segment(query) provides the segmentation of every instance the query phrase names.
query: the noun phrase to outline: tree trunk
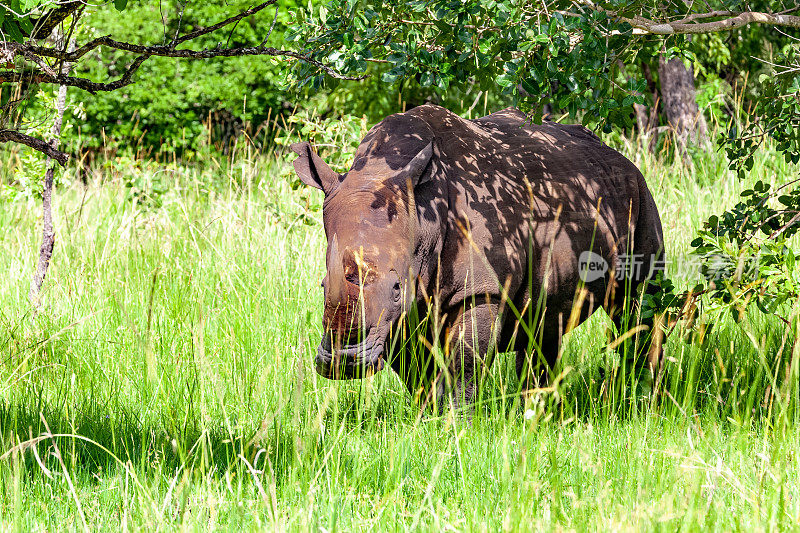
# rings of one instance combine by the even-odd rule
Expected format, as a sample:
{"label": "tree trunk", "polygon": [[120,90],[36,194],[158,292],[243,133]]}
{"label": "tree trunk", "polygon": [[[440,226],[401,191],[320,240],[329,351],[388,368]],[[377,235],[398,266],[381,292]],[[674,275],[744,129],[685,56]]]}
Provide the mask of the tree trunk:
{"label": "tree trunk", "polygon": [[694,76],[679,57],[666,61],[662,55],[659,59],[659,74],[662,100],[667,121],[674,133],[677,145],[684,158],[688,161],[687,147],[689,143],[698,145],[707,143],[707,129],[705,120],[698,107],[695,96]]}
{"label": "tree trunk", "polygon": [[634,103],[634,109],[636,117],[637,128],[641,136],[644,137],[647,133],[650,128],[649,117],[649,108],[645,105]]}
{"label": "tree trunk", "polygon": [[[658,138],[659,131],[658,124],[658,115],[657,111],[659,103],[659,97],[658,90],[652,76],[650,68],[647,63],[641,63],[640,67],[647,83],[649,93],[652,101],[652,105],[634,104],[634,110],[639,138],[642,147],[654,153]],[[619,61],[620,69],[624,71],[625,67],[623,63]]]}
{"label": "tree trunk", "polygon": [[[52,217],[52,192],[56,162],[49,158],[46,162],[46,170],[42,194],[43,224],[42,241],[36,270],[32,279],[29,294],[29,299],[34,308],[38,308],[40,303],[39,296],[43,282],[46,276],[55,243],[55,234]],[[59,86],[56,102],[56,113],[51,131],[51,139],[49,143],[54,149],[58,148],[66,104],[67,86]],[[60,73],[66,76],[69,72],[70,66],[66,61],[61,67]],[[68,47],[68,53],[75,50],[75,42],[73,38]]]}

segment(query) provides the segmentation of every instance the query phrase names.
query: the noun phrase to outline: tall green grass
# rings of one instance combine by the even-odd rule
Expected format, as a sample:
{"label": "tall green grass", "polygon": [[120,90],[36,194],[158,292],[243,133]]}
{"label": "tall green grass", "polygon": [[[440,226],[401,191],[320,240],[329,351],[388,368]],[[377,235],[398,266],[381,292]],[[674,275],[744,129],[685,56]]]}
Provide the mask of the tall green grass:
{"label": "tall green grass", "polygon": [[[57,243],[39,314],[33,313],[26,296],[39,242],[39,207],[36,199],[3,187],[0,211],[0,333],[0,527],[20,529],[271,529],[590,530],[767,530],[800,528],[797,309],[785,310],[789,323],[752,311],[741,324],[722,314],[702,346],[685,343],[680,325],[667,343],[665,394],[654,407],[627,409],[604,393],[601,369],[618,363],[605,349],[608,320],[600,312],[568,336],[559,373],[563,377],[554,393],[526,399],[517,395],[512,357],[498,356],[471,424],[456,416],[422,414],[391,370],[362,381],[332,382],[315,375],[312,360],[319,339],[324,248],[318,193],[290,189],[291,156],[252,153],[245,145],[226,158],[207,157],[190,165],[116,157],[102,163],[85,186],[70,170],[56,196]],[[669,255],[687,255],[693,230],[708,216],[734,204],[739,191],[760,178],[778,185],[797,173],[774,154],[764,150],[746,183],[729,176],[719,153],[699,154],[692,171],[641,150],[634,142],[618,138],[615,143],[643,170],[661,212]],[[8,185],[8,158],[0,185]],[[676,279],[687,288],[693,279]]]}

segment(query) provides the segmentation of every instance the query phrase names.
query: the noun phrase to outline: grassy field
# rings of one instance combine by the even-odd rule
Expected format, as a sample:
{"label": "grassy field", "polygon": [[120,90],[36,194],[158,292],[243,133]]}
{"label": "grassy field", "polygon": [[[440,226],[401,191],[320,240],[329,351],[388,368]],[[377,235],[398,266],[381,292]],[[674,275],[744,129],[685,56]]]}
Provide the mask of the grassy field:
{"label": "grassy field", "polygon": [[[319,194],[289,188],[290,156],[256,155],[243,148],[225,160],[209,158],[190,167],[119,158],[107,161],[85,187],[77,178],[57,190],[55,212],[58,240],[39,315],[32,313],[27,294],[41,232],[38,201],[8,187],[11,157],[0,163],[0,313],[0,529],[105,529],[113,530],[232,529],[330,530],[365,528],[396,530],[753,530],[800,529],[800,416],[798,412],[798,309],[785,312],[792,325],[754,311],[740,324],[722,316],[705,348],[686,345],[677,333],[667,342],[667,392],[654,408],[630,409],[600,393],[600,367],[612,363],[604,350],[607,318],[599,314],[570,334],[564,353],[559,402],[519,403],[511,358],[499,356],[472,424],[452,416],[422,416],[391,371],[363,381],[331,382],[313,373],[313,354],[319,338],[324,250]],[[781,184],[798,173],[769,151],[761,154],[747,183],[729,176],[718,153],[697,158],[694,171],[663,163],[623,141],[620,148],[642,168],[660,209],[670,255],[685,256],[694,231],[707,216],[734,204],[739,191],[758,179]]]}

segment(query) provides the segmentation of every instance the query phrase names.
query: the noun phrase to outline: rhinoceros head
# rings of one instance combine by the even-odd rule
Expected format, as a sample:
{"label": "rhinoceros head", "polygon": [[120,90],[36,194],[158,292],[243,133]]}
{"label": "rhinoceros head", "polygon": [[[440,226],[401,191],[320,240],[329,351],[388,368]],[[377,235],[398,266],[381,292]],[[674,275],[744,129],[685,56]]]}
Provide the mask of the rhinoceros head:
{"label": "rhinoceros head", "polygon": [[324,192],[323,216],[328,245],[326,258],[327,270],[323,283],[325,301],[323,317],[324,335],[317,352],[316,369],[321,375],[336,379],[363,377],[368,370],[377,371],[383,367],[389,337],[411,303],[412,285],[419,274],[419,227],[415,210],[413,189],[431,180],[433,148],[432,143],[415,142],[406,150],[395,151],[392,157],[371,157],[360,150],[350,171],[341,175],[332,170],[312,149],[308,143],[299,143],[291,146],[300,157],[294,162],[295,171],[303,182]]}

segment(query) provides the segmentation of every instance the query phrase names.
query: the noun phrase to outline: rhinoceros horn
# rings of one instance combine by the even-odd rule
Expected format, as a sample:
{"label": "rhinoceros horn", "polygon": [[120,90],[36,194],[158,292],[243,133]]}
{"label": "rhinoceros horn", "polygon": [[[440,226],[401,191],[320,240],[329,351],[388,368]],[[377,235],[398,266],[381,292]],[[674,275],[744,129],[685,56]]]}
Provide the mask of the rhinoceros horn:
{"label": "rhinoceros horn", "polygon": [[339,298],[341,295],[341,285],[344,275],[343,263],[338,250],[338,239],[335,233],[330,245],[329,254],[328,277],[329,284],[328,288],[329,294],[334,296],[334,298]]}

